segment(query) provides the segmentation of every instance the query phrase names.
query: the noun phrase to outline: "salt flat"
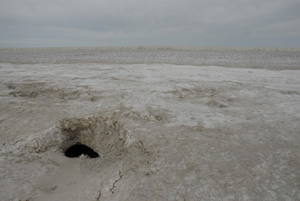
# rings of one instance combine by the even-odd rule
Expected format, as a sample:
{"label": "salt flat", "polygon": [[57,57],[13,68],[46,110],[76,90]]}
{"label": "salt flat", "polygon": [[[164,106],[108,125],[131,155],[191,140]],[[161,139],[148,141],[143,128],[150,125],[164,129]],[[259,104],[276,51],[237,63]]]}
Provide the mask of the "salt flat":
{"label": "salt flat", "polygon": [[[0,138],[2,143],[0,157],[0,200],[300,200],[300,194],[300,123],[300,50],[289,50],[241,49],[143,48],[89,48],[11,49],[0,49]],[[100,158],[93,159],[83,156],[74,159],[65,157],[63,152],[72,144],[79,141],[91,147],[100,154]]]}

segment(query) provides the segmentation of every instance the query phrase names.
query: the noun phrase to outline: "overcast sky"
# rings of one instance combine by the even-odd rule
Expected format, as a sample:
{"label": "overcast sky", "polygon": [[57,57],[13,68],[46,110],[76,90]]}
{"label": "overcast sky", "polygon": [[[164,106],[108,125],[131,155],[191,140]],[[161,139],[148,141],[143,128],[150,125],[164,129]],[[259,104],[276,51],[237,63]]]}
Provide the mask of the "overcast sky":
{"label": "overcast sky", "polygon": [[40,47],[93,46],[138,46],[142,45],[183,46],[226,46],[249,47],[300,47],[300,0],[150,0],[146,1],[141,0],[13,0],[0,0],[0,47]]}

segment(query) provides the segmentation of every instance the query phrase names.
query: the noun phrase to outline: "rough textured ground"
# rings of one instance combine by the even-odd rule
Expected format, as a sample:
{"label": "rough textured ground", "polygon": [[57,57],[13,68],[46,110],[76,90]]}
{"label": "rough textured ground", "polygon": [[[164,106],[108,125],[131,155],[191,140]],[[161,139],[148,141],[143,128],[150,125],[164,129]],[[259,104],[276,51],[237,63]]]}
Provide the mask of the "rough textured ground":
{"label": "rough textured ground", "polygon": [[[1,141],[0,164],[0,200],[192,200],[300,200],[300,123],[300,71],[299,50],[246,50],[240,51],[221,49],[209,50],[201,49],[177,49],[133,48],[127,54],[124,49],[86,49],[45,49],[38,51],[34,49],[0,49],[0,137]],[[78,141],[88,145],[100,154],[100,158],[92,159],[82,156],[76,159],[65,157],[63,152],[69,146]],[[197,56],[206,53],[207,58],[215,58],[205,64]],[[224,62],[231,64],[217,67],[212,64]],[[93,63],[86,62],[88,52]],[[155,62],[141,62],[152,58]],[[80,52],[78,59],[74,54]],[[113,55],[122,55],[119,59]],[[178,61],[182,65],[173,65]],[[252,59],[256,66],[252,66]]]}

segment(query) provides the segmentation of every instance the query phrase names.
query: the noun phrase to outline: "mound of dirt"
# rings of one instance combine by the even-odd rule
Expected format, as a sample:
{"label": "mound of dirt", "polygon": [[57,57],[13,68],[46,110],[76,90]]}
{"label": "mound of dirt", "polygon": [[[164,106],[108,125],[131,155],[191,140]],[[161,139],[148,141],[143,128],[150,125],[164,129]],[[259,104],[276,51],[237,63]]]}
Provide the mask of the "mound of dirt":
{"label": "mound of dirt", "polygon": [[84,144],[90,147],[98,153],[102,159],[112,159],[119,155],[135,141],[134,139],[117,119],[117,115],[114,114],[109,117],[104,117],[100,115],[94,115],[89,117],[77,118],[66,118],[47,129],[43,131],[18,140],[12,145],[7,145],[1,154],[9,156],[16,156],[20,159],[28,162],[40,157],[40,153],[48,151],[63,152],[72,145],[78,143]]}
{"label": "mound of dirt", "polygon": [[[26,186],[25,190],[21,191],[8,191],[3,196],[4,200],[13,200],[10,198],[25,198],[29,200],[46,200],[43,198],[60,196],[63,198],[72,196],[76,190],[77,191],[88,186],[89,191],[86,195],[87,198],[93,197],[102,198],[109,197],[116,192],[117,186],[126,183],[134,182],[135,174],[136,170],[141,169],[141,176],[149,169],[149,164],[154,161],[155,157],[145,146],[142,140],[131,131],[126,129],[120,121],[120,114],[114,113],[109,116],[95,115],[79,118],[65,118],[44,131],[27,136],[11,144],[6,144],[0,153],[0,161],[3,165],[0,169],[0,174],[1,178],[5,178],[6,187],[20,183],[20,178],[22,178],[22,186]],[[84,146],[79,150],[66,154],[66,151],[75,145]],[[134,185],[129,185],[128,192],[136,186]],[[88,152],[94,152],[89,156]],[[35,174],[38,168],[39,174]],[[6,178],[5,175],[11,175]]]}

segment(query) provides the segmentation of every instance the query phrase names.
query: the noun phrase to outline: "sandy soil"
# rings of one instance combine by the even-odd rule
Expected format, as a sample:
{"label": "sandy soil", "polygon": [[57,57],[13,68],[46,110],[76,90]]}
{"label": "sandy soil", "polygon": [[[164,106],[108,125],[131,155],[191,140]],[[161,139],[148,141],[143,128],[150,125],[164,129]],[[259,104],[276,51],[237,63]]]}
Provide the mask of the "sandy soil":
{"label": "sandy soil", "polygon": [[[0,69],[0,135],[1,142],[0,163],[0,200],[139,200],[264,200],[300,200],[300,82],[299,59],[290,63],[281,59],[279,63],[291,67],[272,70],[272,66],[276,59],[265,69],[252,68],[250,62],[243,59],[239,68],[237,59],[231,63],[235,68],[201,65],[175,65],[171,62],[131,64],[118,62],[107,63],[61,62],[48,62],[48,57],[40,62],[34,60],[36,53],[30,53],[33,63],[21,62],[23,57],[8,62],[9,55],[6,49],[1,58]],[[91,147],[100,154],[100,158],[92,159],[82,156],[78,158],[66,158],[63,153],[67,147],[79,141]]]}

